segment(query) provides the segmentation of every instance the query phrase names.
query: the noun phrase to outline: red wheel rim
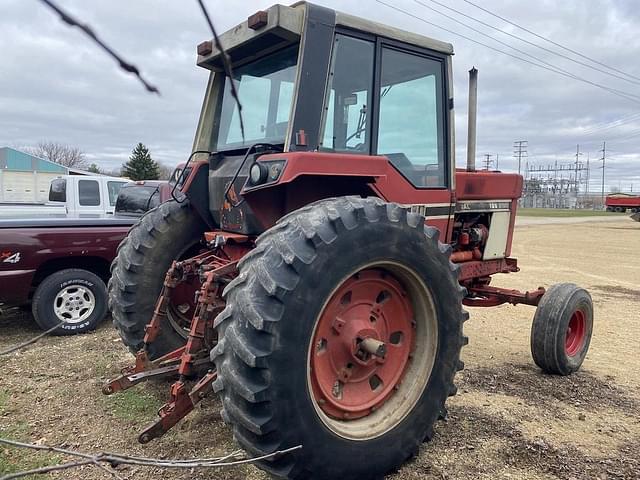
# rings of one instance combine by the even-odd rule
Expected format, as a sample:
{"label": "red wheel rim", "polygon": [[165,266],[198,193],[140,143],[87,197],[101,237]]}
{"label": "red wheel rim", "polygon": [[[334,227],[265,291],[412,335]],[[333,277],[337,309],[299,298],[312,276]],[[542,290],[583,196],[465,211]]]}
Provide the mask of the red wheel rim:
{"label": "red wheel rim", "polygon": [[568,356],[574,356],[580,352],[584,344],[586,332],[586,321],[584,312],[580,310],[576,310],[573,314],[569,322],[565,338],[565,351]]}
{"label": "red wheel rim", "polygon": [[[350,277],[339,286],[320,314],[313,341],[310,359],[310,377],[313,394],[318,405],[327,416],[338,419],[357,419],[368,415],[382,405],[398,387],[409,364],[415,341],[415,328],[414,313],[409,296],[395,276],[386,270],[370,268],[362,271]],[[372,344],[383,349],[374,351],[370,348]]]}
{"label": "red wheel rim", "polygon": [[168,307],[169,313],[169,319],[180,334],[184,333],[186,335],[188,332],[195,309],[195,295],[201,285],[195,277],[185,282],[179,283],[174,289],[171,295],[171,301]]}

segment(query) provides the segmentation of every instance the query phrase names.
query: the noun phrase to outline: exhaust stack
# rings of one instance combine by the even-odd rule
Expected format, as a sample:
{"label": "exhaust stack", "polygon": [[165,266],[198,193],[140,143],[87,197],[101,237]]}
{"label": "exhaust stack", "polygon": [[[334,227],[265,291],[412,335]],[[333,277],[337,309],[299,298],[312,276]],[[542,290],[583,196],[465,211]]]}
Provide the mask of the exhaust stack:
{"label": "exhaust stack", "polygon": [[478,71],[474,66],[469,72],[469,82],[468,127],[467,150],[467,171],[475,171],[476,141],[476,129],[477,107],[477,81]]}

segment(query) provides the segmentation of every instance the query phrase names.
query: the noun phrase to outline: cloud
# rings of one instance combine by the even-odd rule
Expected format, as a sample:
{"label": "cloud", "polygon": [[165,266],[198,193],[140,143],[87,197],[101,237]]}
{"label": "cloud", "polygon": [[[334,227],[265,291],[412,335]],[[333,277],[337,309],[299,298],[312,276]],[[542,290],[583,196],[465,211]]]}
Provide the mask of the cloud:
{"label": "cloud", "polygon": [[[114,62],[86,40],[80,30],[68,28],[49,10],[36,2],[5,0],[0,21],[0,50],[2,57],[0,77],[0,145],[34,145],[44,138],[79,146],[95,162],[110,170],[125,162],[136,142],[145,142],[157,159],[171,166],[184,159],[190,151],[208,74],[195,65],[196,45],[211,36],[195,2],[101,0],[88,3],[77,0],[59,0],[64,7],[88,23],[122,55],[140,67],[145,77],[160,88],[162,97],[146,94],[135,78],[118,70]],[[601,172],[597,167],[603,140],[612,156],[607,163],[607,184],[628,190],[631,183],[640,190],[639,146],[640,115],[612,128],[603,128],[620,119],[638,113],[638,104],[599,89],[519,61],[443,31],[370,0],[316,0],[323,5],[453,43],[456,53],[454,59],[457,153],[458,164],[465,162],[467,71],[474,64],[479,70],[478,159],[485,153],[499,155],[501,169],[512,170],[517,167],[512,155],[513,140],[527,139],[530,163],[573,162],[577,142],[594,167],[591,173],[593,189]],[[476,0],[485,7],[587,55],[640,78],[640,66],[634,60],[640,56],[640,13],[632,0],[553,1],[525,2],[518,1]],[[518,42],[467,19],[462,20],[485,32],[588,80],[640,95],[640,86],[593,71]],[[234,2],[208,0],[215,24],[222,32],[275,0]],[[411,0],[397,0],[393,4],[444,27],[505,49],[501,46],[433,12]],[[458,0],[446,4],[516,35],[527,34]],[[428,0],[421,1],[442,10]]]}

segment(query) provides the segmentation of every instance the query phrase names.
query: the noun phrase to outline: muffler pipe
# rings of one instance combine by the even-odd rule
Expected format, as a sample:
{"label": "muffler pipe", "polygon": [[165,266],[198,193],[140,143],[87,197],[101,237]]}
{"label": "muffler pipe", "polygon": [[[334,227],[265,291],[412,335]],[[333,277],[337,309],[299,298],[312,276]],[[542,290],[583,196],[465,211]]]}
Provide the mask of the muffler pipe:
{"label": "muffler pipe", "polygon": [[478,71],[474,66],[469,72],[468,119],[467,158],[467,171],[471,172],[475,170],[476,142],[476,130],[477,108],[477,81]]}

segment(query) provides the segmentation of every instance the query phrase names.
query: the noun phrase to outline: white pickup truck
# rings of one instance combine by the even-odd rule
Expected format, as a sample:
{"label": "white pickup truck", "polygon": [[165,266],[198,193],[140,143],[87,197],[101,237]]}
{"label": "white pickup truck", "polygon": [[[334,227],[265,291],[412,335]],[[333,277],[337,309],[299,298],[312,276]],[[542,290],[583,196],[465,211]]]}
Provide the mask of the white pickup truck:
{"label": "white pickup truck", "polygon": [[0,217],[32,216],[37,215],[63,214],[82,215],[86,214],[95,215],[113,214],[119,190],[128,180],[123,178],[103,176],[66,175],[53,179],[50,184],[48,202],[41,204],[0,203]]}

